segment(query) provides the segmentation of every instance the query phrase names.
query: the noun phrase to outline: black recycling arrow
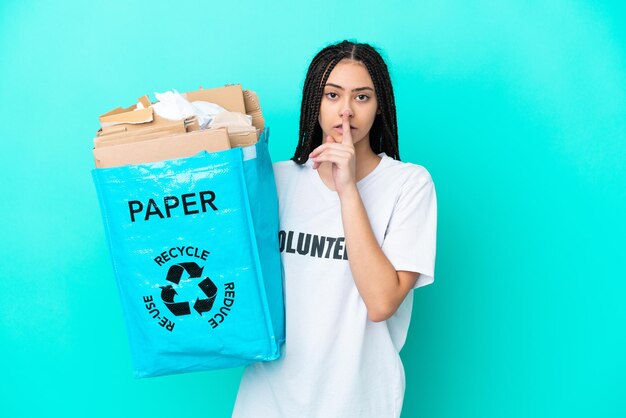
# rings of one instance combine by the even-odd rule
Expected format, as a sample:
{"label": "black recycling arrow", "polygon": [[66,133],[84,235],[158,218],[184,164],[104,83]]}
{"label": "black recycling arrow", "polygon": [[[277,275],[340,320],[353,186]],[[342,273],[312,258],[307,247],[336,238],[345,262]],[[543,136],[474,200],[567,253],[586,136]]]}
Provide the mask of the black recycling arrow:
{"label": "black recycling arrow", "polygon": [[182,263],[173,265],[169,268],[166,279],[168,281],[178,284],[182,276],[183,271],[186,271],[190,278],[196,278],[201,277],[202,273],[204,267],[199,267],[196,263],[192,262]]}
{"label": "black recycling arrow", "polygon": [[194,308],[202,317],[202,313],[210,311],[213,305],[215,298],[214,296],[213,298],[205,299],[200,299],[198,298],[194,304]]}
{"label": "black recycling arrow", "polygon": [[[203,268],[192,262],[186,262],[172,265],[167,272],[166,280],[178,285],[185,271],[190,279],[202,277]],[[208,297],[204,299],[197,298],[193,307],[202,317],[202,312],[207,312],[211,310],[217,293],[217,286],[211,281],[209,277],[205,277],[198,285],[203,292]],[[176,316],[186,315],[190,314],[190,306],[189,302],[173,302],[177,294],[176,290],[171,285],[161,286],[161,297],[167,308]]]}
{"label": "black recycling arrow", "polygon": [[217,288],[215,284],[211,281],[209,277],[207,277],[202,281],[198,284],[198,285],[205,295],[210,298],[215,296],[217,291]]}
{"label": "black recycling arrow", "polygon": [[202,313],[210,311],[213,305],[217,292],[217,288],[213,282],[211,281],[209,277],[204,278],[198,285],[203,292],[207,297],[207,299],[201,299],[197,298],[196,302],[194,304],[194,308],[202,317]]}
{"label": "black recycling arrow", "polygon": [[172,303],[174,302],[174,298],[177,293],[175,289],[170,285],[166,285],[168,286],[161,286],[160,288],[162,289],[161,296],[162,300],[167,303]]}
{"label": "black recycling arrow", "polygon": [[177,316],[186,315],[190,314],[190,308],[188,302],[174,302],[174,298],[177,293],[175,289],[170,285],[165,286],[161,286],[161,297],[166,306],[173,314]]}

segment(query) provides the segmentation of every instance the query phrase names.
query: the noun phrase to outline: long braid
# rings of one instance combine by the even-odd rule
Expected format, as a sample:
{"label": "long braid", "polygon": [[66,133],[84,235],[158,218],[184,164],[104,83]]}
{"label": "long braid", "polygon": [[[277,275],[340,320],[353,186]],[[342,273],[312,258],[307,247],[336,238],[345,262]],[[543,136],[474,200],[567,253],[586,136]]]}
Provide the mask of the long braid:
{"label": "long braid", "polygon": [[[381,123],[375,123],[370,133],[370,144],[374,153],[386,152],[390,157],[400,160],[397,142],[398,134],[393,89],[388,74],[388,70],[386,65],[378,53],[365,49],[362,54],[366,57],[363,61],[371,76],[379,102],[384,101],[386,105],[378,107],[382,113],[378,116],[382,119]],[[384,96],[378,92],[385,92]]]}
{"label": "long braid", "polygon": [[318,123],[320,105],[322,97],[323,89],[318,87],[324,85],[331,71],[339,60],[335,58],[337,54],[332,48],[328,48],[319,53],[310,64],[305,82],[301,109],[299,142],[293,158],[296,163],[303,164],[308,160],[308,155],[315,146],[316,138],[321,136],[321,129]]}

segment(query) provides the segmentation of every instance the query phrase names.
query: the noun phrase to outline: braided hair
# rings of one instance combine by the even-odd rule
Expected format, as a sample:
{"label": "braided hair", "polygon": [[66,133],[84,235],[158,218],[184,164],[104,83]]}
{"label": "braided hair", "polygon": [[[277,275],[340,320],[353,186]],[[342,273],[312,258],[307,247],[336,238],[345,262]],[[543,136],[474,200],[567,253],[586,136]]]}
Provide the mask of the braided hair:
{"label": "braided hair", "polygon": [[344,59],[360,62],[367,68],[374,85],[379,109],[372,126],[369,137],[372,151],[377,154],[382,152],[399,161],[398,138],[395,103],[392,85],[387,66],[378,52],[368,44],[343,41],[337,44],[331,45],[321,50],[313,59],[308,69],[304,84],[301,108],[299,139],[294,155],[291,159],[299,165],[306,163],[312,150],[322,144],[322,131],[318,121],[324,86],[330,74],[336,65]]}

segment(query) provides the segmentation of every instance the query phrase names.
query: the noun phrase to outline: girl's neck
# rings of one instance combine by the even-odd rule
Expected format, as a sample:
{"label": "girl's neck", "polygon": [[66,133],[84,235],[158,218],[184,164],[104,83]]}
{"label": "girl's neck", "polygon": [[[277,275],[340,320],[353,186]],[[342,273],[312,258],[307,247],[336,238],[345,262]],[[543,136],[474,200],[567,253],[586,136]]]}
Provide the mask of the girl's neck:
{"label": "girl's neck", "polygon": [[376,168],[381,159],[378,155],[373,152],[368,139],[364,137],[364,139],[355,144],[355,181],[359,181],[365,177]]}

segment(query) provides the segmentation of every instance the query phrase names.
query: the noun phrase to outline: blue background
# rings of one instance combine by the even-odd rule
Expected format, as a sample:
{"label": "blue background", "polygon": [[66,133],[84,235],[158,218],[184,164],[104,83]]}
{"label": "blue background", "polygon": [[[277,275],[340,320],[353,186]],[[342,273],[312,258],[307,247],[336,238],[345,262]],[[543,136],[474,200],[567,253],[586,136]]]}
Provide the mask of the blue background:
{"label": "blue background", "polygon": [[4,0],[0,5],[0,137],[1,141],[0,266],[0,417],[68,416],[115,417],[229,416],[242,370],[234,369],[140,380],[132,379],[128,344],[90,171],[92,139],[98,127],[98,115],[148,93],[240,83],[258,93],[271,132],[270,149],[274,161],[289,158],[296,144],[301,88],[309,61],[322,46],[346,38],[375,44],[388,61],[395,86],[402,158],[426,166],[435,180],[439,201],[439,242],[435,285],[417,290],[411,330],[403,355],[408,380],[403,417],[620,417],[626,415],[626,288],[624,271],[626,224],[626,5],[617,1],[445,1],[433,2],[367,1],[267,2],[133,1],[64,2]]}

